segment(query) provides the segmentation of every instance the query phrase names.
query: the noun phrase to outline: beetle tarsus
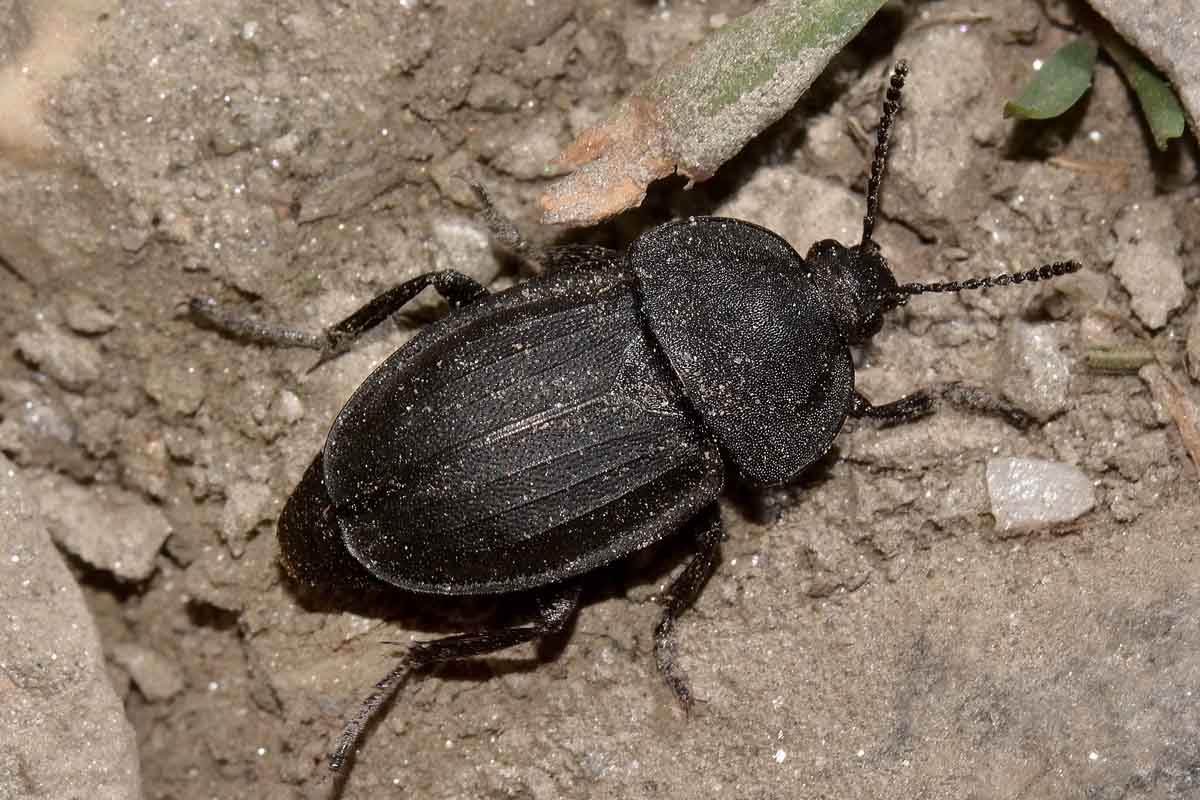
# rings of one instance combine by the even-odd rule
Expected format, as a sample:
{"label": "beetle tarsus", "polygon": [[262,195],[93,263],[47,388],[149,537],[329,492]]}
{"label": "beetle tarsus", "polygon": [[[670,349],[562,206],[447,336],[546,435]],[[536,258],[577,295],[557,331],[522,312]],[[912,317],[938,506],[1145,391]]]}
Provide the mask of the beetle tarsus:
{"label": "beetle tarsus", "polygon": [[226,309],[211,297],[202,296],[189,299],[188,305],[189,312],[209,326],[230,336],[256,343],[285,347],[323,350],[323,337],[286,326],[268,322],[254,317],[234,313]]}
{"label": "beetle tarsus", "polygon": [[1021,430],[1025,430],[1034,426],[1037,420],[1014,404],[979,387],[959,382],[952,382],[936,386],[932,389],[942,401],[960,409],[996,417]]}
{"label": "beetle tarsus", "polygon": [[697,552],[667,590],[663,614],[655,631],[655,656],[658,669],[685,711],[691,708],[694,701],[685,672],[679,666],[676,659],[675,623],[679,616],[692,605],[715,570],[719,559],[719,546],[723,538],[723,529],[718,508],[714,503],[701,518],[703,522],[696,534]]}
{"label": "beetle tarsus", "polygon": [[506,248],[522,258],[539,266],[546,271],[592,265],[599,267],[611,266],[619,261],[620,253],[607,247],[589,244],[570,244],[539,247],[532,244],[509,218],[498,209],[486,189],[476,181],[465,178],[482,206],[479,216],[488,228],[492,237]]}
{"label": "beetle tarsus", "polygon": [[934,385],[890,403],[874,405],[864,396],[856,391],[851,401],[850,416],[875,420],[887,426],[903,424],[916,420],[933,413],[939,404],[945,403],[962,410],[994,416],[1021,430],[1028,429],[1037,421],[1015,405],[994,395],[979,387],[959,382]]}
{"label": "beetle tarsus", "polygon": [[481,204],[480,216],[494,238],[514,253],[523,256],[529,255],[533,248],[514,223],[498,209],[483,185],[471,179],[467,178],[468,183]]}
{"label": "beetle tarsus", "polygon": [[415,668],[407,658],[375,684],[375,691],[363,701],[355,715],[345,727],[329,757],[329,770],[334,773],[341,771],[366,727],[380,708],[386,704],[404,684]]}

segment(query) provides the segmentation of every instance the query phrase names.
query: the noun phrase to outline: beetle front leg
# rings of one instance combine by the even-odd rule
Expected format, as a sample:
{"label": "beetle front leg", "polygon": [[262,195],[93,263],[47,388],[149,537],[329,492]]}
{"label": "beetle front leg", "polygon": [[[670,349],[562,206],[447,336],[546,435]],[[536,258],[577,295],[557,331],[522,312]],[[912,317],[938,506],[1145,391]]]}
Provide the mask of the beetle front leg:
{"label": "beetle front leg", "polygon": [[282,347],[298,347],[322,351],[321,363],[331,357],[345,351],[354,341],[392,316],[424,289],[431,286],[445,298],[452,309],[461,308],[488,294],[486,288],[465,274],[450,270],[425,273],[385,291],[339,322],[315,334],[229,312],[209,297],[194,297],[189,303],[189,311],[210,325],[229,334],[254,342]]}
{"label": "beetle front leg", "polygon": [[1014,427],[1025,429],[1034,424],[1035,419],[1016,406],[978,387],[956,382],[936,385],[886,404],[874,405],[858,391],[854,392],[849,411],[850,416],[878,420],[888,425],[907,423],[932,413],[938,404],[943,402],[960,409],[999,417]]}
{"label": "beetle front leg", "polygon": [[677,664],[674,628],[676,620],[696,600],[707,581],[714,571],[719,559],[719,547],[724,535],[718,505],[714,502],[706,511],[702,526],[696,533],[697,552],[669,588],[667,592],[664,612],[655,632],[655,655],[658,668],[678,700],[685,709],[689,708],[693,701],[686,674]]}
{"label": "beetle front leg", "polygon": [[497,208],[482,185],[472,181],[468,181],[482,207],[480,215],[493,237],[514,253],[548,271],[587,265],[611,265],[618,262],[620,255],[617,251],[598,245],[582,244],[555,245],[547,247],[537,247],[521,234],[516,225]]}
{"label": "beetle front leg", "polygon": [[424,670],[439,663],[488,654],[565,630],[577,610],[582,587],[580,583],[566,584],[544,597],[539,604],[539,616],[531,624],[484,632],[455,635],[413,644],[399,664],[375,685],[375,690],[362,704],[359,710],[344,729],[329,758],[329,769],[334,772],[341,770],[355,745],[378,710],[391,698],[413,673]]}
{"label": "beetle front leg", "polygon": [[492,236],[510,250],[518,255],[525,256],[532,250],[532,246],[516,226],[493,202],[489,194],[483,185],[473,180],[466,179],[481,205],[480,216],[488,228]]}

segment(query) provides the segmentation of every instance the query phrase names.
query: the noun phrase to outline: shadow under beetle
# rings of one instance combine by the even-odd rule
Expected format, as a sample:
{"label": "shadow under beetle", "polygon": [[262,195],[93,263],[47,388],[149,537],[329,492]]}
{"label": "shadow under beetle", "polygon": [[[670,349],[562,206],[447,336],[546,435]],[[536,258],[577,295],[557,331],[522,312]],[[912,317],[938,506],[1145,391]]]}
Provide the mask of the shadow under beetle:
{"label": "shadow under beetle", "polygon": [[747,222],[709,216],[666,223],[640,236],[624,255],[595,247],[569,266],[496,294],[453,270],[428,273],[394,287],[319,335],[307,334],[226,314],[207,298],[192,301],[193,311],[229,332],[272,344],[315,348],[328,358],[397,312],[425,287],[434,286],[452,310],[384,361],[351,396],[282,512],[278,528],[282,562],[289,575],[308,586],[350,588],[386,585],[429,595],[500,594],[532,589],[542,592],[537,619],[524,625],[415,643],[347,726],[330,758],[331,770],[342,768],[369,719],[413,671],[436,663],[486,654],[563,630],[576,610],[584,576],[696,522],[696,553],[670,587],[655,635],[656,664],[680,703],[692,702],[685,675],[675,662],[672,632],[676,619],[692,603],[717,564],[722,531],[717,502],[728,474],[760,486],[790,481],[828,452],[847,416],[900,423],[925,415],[940,401],[1004,417],[1017,426],[1029,421],[1018,409],[962,384],[950,384],[875,406],[855,389],[851,348],[879,332],[885,314],[919,293],[980,289],[1049,278],[1078,270],[1076,262],[1057,262],[1031,271],[958,282],[898,285],[872,236],[889,139],[907,69],[901,61],[890,78],[871,167],[862,240],[851,248],[829,239],[814,244],[804,259],[780,236]]}

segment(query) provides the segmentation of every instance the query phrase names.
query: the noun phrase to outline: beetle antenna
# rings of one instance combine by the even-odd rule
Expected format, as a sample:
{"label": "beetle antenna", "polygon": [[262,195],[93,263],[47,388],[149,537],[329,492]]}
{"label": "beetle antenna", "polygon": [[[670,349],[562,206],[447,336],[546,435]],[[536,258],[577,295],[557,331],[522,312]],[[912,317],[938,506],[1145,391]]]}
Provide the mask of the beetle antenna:
{"label": "beetle antenna", "polygon": [[867,207],[863,223],[862,246],[872,240],[872,236],[879,204],[879,195],[888,152],[890,131],[896,116],[901,106],[901,95],[908,69],[906,61],[900,60],[895,65],[887,92],[878,129],[876,145],[869,178],[867,194]]}
{"label": "beetle antenna", "polygon": [[908,297],[927,293],[944,292],[955,292],[980,289],[1045,280],[1073,273],[1081,269],[1081,265],[1073,261],[1050,263],[1036,269],[980,278],[972,278],[960,282],[956,281],[924,284],[920,283],[910,283],[898,286],[897,303],[904,304]]}

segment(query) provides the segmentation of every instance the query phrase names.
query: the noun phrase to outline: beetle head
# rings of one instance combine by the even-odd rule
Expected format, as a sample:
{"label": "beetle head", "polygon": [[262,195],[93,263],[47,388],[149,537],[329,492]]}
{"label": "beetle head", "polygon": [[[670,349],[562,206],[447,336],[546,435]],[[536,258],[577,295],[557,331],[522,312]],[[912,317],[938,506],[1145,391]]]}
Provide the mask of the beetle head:
{"label": "beetle head", "polygon": [[891,129],[900,107],[901,95],[908,68],[906,62],[900,60],[894,68],[884,102],[868,183],[866,212],[864,216],[862,238],[859,244],[848,248],[833,240],[824,240],[813,245],[808,256],[817,273],[828,282],[832,297],[836,298],[834,311],[849,344],[859,344],[869,339],[881,329],[884,314],[906,300],[908,295],[901,293],[889,266],[878,245],[872,237],[879,204],[879,196],[886,163]]}
{"label": "beetle head", "polygon": [[837,315],[851,344],[861,343],[880,331],[883,315],[888,311],[906,303],[910,296],[936,292],[953,292],[1043,280],[1075,272],[1081,268],[1077,262],[1058,262],[1027,271],[966,280],[925,284],[911,283],[898,286],[878,245],[872,237],[879,206],[879,196],[887,159],[891,127],[900,108],[901,94],[907,72],[907,64],[901,60],[895,66],[886,95],[867,187],[867,205],[860,244],[847,248],[831,240],[819,242],[810,249],[809,258],[838,265],[836,269],[825,268],[834,278],[833,288],[844,301],[838,303]]}
{"label": "beetle head", "polygon": [[881,329],[884,314],[902,302],[908,296],[901,293],[887,262],[873,241],[848,248],[834,240],[824,240],[814,244],[809,250],[806,260],[816,280],[826,287],[827,295],[831,298],[834,315],[849,344],[859,344],[871,338]]}

